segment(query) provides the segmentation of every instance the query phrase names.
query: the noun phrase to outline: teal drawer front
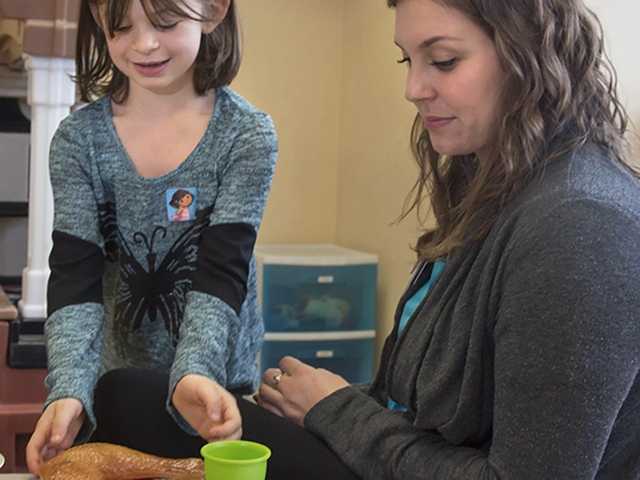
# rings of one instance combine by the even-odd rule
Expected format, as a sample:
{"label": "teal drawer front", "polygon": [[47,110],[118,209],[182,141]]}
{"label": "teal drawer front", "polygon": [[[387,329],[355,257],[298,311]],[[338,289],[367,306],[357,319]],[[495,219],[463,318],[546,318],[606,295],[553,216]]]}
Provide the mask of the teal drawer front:
{"label": "teal drawer front", "polygon": [[266,330],[272,332],[339,331],[366,330],[375,329],[376,304],[377,266],[372,264],[363,265],[321,266],[264,265],[262,285],[262,308]]}
{"label": "teal drawer front", "polygon": [[277,367],[281,358],[288,355],[298,359],[317,368],[323,368],[342,376],[351,383],[368,383],[372,380],[374,355],[374,338],[352,340],[310,341],[265,341],[261,353],[261,370]]}

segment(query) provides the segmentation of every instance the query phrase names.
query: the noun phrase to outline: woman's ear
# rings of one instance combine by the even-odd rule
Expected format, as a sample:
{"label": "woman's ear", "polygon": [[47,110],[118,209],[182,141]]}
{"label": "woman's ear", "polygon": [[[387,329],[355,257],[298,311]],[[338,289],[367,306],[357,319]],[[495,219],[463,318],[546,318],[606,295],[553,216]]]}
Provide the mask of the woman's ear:
{"label": "woman's ear", "polygon": [[214,31],[217,26],[223,21],[226,16],[230,6],[231,0],[205,0],[208,20],[203,23],[203,33],[208,34]]}

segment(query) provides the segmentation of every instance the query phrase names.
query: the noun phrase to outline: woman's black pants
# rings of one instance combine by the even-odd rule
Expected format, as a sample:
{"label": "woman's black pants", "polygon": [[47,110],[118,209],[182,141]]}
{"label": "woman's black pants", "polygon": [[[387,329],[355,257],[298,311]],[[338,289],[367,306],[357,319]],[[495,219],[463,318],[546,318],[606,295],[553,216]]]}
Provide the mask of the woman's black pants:
{"label": "woman's black pants", "polygon": [[[150,370],[132,369],[123,369],[106,373],[97,384],[95,395],[95,412],[97,420],[97,428],[90,441],[114,443],[158,456],[173,458],[200,457],[199,449],[206,443],[201,437],[188,435],[176,424],[165,408],[168,390],[168,374]],[[327,446],[322,440],[290,421],[273,414],[236,395],[243,422],[243,439],[254,441],[267,445],[273,451],[268,463],[267,480],[354,480],[358,479]]]}

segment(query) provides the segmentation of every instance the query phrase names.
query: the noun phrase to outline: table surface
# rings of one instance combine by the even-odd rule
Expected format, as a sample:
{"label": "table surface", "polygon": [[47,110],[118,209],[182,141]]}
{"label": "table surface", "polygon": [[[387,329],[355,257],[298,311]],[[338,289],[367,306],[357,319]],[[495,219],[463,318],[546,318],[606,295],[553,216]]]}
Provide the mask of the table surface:
{"label": "table surface", "polygon": [[29,474],[0,474],[0,480],[36,480],[36,477],[33,476]]}

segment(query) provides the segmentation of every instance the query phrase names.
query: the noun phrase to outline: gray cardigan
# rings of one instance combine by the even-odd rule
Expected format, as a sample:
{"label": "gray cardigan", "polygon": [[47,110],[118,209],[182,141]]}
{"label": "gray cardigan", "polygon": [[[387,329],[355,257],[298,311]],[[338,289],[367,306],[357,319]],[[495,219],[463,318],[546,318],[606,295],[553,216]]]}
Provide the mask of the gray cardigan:
{"label": "gray cardigan", "polygon": [[[398,339],[397,324],[385,343],[378,375],[370,388],[347,387],[322,400],[305,417],[305,427],[322,438],[361,478],[380,480],[500,479],[505,480],[640,479],[640,182],[611,162],[594,146],[548,167],[542,180],[532,184],[513,201],[501,215],[487,237],[448,257],[445,271]],[[406,414],[385,408],[388,395],[410,409]]]}

